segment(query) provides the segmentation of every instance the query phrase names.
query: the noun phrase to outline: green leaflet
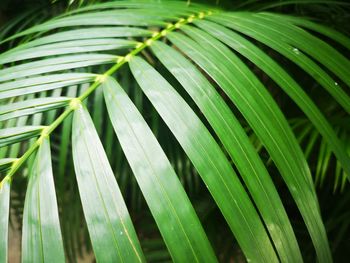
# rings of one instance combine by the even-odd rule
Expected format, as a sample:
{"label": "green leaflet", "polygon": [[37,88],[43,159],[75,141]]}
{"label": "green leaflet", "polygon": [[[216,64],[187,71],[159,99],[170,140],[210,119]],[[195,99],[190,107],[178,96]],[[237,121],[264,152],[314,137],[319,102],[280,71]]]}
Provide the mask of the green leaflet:
{"label": "green leaflet", "polygon": [[23,60],[36,58],[48,56],[55,56],[59,55],[72,54],[93,52],[111,50],[115,50],[131,48],[135,47],[137,43],[136,41],[127,40],[123,39],[105,38],[96,38],[92,39],[88,39],[68,41],[68,40],[61,42],[34,47],[30,48],[28,47],[24,49],[18,50],[11,50],[0,55],[0,64],[3,64]]}
{"label": "green leaflet", "polygon": [[59,220],[53,176],[52,172],[50,146],[48,138],[43,138],[37,153],[36,159],[29,177],[28,187],[27,187],[23,217],[22,246],[22,262],[65,262],[64,253]]}
{"label": "green leaflet", "polygon": [[36,76],[7,82],[0,84],[0,99],[8,98],[34,93],[65,87],[67,87],[71,85],[80,84],[93,81],[96,76],[95,74],[85,73],[64,73],[62,74],[52,74],[44,76]]}
{"label": "green leaflet", "polygon": [[95,256],[98,262],[144,262],[144,257],[130,217],[111,168],[90,116],[86,109],[80,104],[75,111],[73,116],[72,147],[74,164],[80,196]]}
{"label": "green leaflet", "polygon": [[22,126],[20,127],[15,127],[0,129],[0,147],[13,144],[30,138],[38,136],[45,127],[46,126]]}
{"label": "green leaflet", "polygon": [[292,23],[299,26],[309,29],[322,34],[336,41],[348,49],[350,49],[350,40],[348,37],[341,33],[333,29],[323,25],[319,24],[316,23],[303,18],[290,16],[286,15],[282,15],[271,13],[264,12],[259,14],[266,16],[271,16],[269,17],[274,18],[276,17]]}
{"label": "green leaflet", "polygon": [[[62,124],[62,129],[60,137],[60,142],[61,142],[60,146],[59,157],[58,178],[58,183],[59,183],[58,187],[62,187],[64,186],[65,176],[65,172],[68,168],[67,164],[68,160],[67,159],[67,155],[69,154],[70,148],[71,139],[72,121],[72,115],[69,115]],[[78,92],[78,87],[76,86],[70,86],[67,95],[71,97],[76,97],[79,95]]]}
{"label": "green leaflet", "polygon": [[138,57],[133,57],[130,62],[130,67],[133,74],[141,88],[170,129],[198,171],[222,212],[242,249],[248,259],[253,261],[268,262],[277,262],[277,258],[261,221],[247,194],[241,184],[225,156],[211,135],[199,119],[187,104],[162,76],[142,59]]}
{"label": "green leaflet", "polygon": [[31,62],[26,63],[21,65],[11,67],[0,70],[0,81],[7,81],[20,78],[39,74],[52,72],[56,71],[72,69],[77,68],[103,64],[110,63],[116,60],[117,57],[113,55],[103,54],[85,54],[81,55],[70,55],[53,58],[44,59],[39,61]]}
{"label": "green leaflet", "polygon": [[63,97],[45,97],[43,98],[30,99],[0,106],[0,121],[2,121],[23,116],[26,115],[30,115],[62,107],[66,106],[69,102],[71,98]]}
{"label": "green leaflet", "polygon": [[3,41],[4,42],[17,37],[35,33],[39,32],[43,32],[55,29],[67,27],[82,26],[111,25],[118,26],[116,25],[123,26],[151,26],[149,25],[158,26],[163,26],[166,24],[162,19],[169,17],[169,13],[167,14],[156,14],[156,12],[152,14],[143,13],[141,12],[145,10],[137,10],[139,11],[125,9],[123,10],[117,10],[107,11],[93,12],[82,14],[78,14],[73,16],[69,16],[58,18],[52,19],[44,23],[34,26],[11,37]]}
{"label": "green leaflet", "polygon": [[8,234],[9,212],[10,192],[10,188],[11,182],[7,178],[0,182],[0,215],[1,213],[0,220],[0,262],[8,263]]}
{"label": "green leaflet", "polygon": [[[1,158],[5,158],[9,156],[14,157],[18,157],[19,152],[21,143],[15,143],[15,144],[4,147],[0,147],[0,154]],[[16,126],[22,129],[23,125],[26,125],[28,117],[29,116],[24,116],[17,119],[12,119],[8,121],[5,122],[4,125],[0,131],[1,135],[2,131],[8,129],[8,127],[12,127]],[[38,131],[37,135],[33,135],[35,136],[39,135],[39,134],[44,127],[40,126],[41,127],[36,127],[33,129],[40,129],[40,131]],[[12,129],[8,134],[15,132],[16,128]],[[12,140],[13,138],[9,139]],[[16,140],[13,141],[16,142]],[[29,130],[31,129],[30,127]]]}
{"label": "green leaflet", "polygon": [[13,162],[17,160],[17,158],[2,158],[4,159],[0,159],[0,174],[4,173],[5,172],[9,169],[10,169],[13,163]]}
{"label": "green leaflet", "polygon": [[[29,78],[21,79],[13,81],[10,81],[3,83],[0,84],[0,92],[2,92],[23,88],[28,88],[43,85],[48,85],[54,83],[59,83],[67,81],[76,81],[74,80],[80,81],[87,80],[91,80],[97,76],[96,74],[86,73],[64,73],[62,74],[53,74],[41,76],[37,76]],[[70,82],[66,85],[72,85],[77,84],[74,82]]]}
{"label": "green leaflet", "polygon": [[[189,33],[198,41],[199,39],[198,35],[205,35],[198,43],[178,33],[173,32],[168,35],[169,39],[213,78],[220,86],[235,104],[263,143],[280,171],[300,210],[319,253],[319,257],[326,260],[330,260],[330,254],[328,242],[323,224],[320,215],[316,195],[308,166],[301,150],[289,126],[279,108],[261,83],[245,64],[226,47],[220,42],[204,32],[189,26],[183,26],[182,29]],[[203,48],[198,45],[203,43]],[[236,71],[236,75],[231,73]]]}
{"label": "green leaflet", "polygon": [[108,78],[102,85],[107,106],[110,118],[120,143],[132,169],[145,198],[155,219],[174,262],[217,262],[213,251],[191,204],[182,186],[168,160],[152,132],[140,114],[135,106],[118,83],[113,78]]}
{"label": "green leaflet", "polygon": [[[197,40],[201,40],[206,39],[206,44],[212,47],[211,53],[205,52],[204,47],[198,46],[196,42],[178,33],[173,33],[169,34],[169,39],[175,44],[211,76],[220,86],[235,104],[247,120],[250,125],[260,138],[265,143],[267,148],[274,147],[270,154],[277,156],[275,161],[285,162],[280,166],[289,169],[293,169],[304,177],[303,181],[293,180],[297,184],[304,182],[309,184],[308,190],[314,196],[313,184],[307,165],[297,144],[289,142],[294,138],[283,115],[271,97],[253,73],[226,47],[217,40],[204,32],[189,26],[184,26],[183,30],[193,36]],[[287,160],[291,160],[297,158],[301,164],[292,163],[288,163]],[[232,70],[236,71],[240,74],[231,75]],[[225,63],[218,62],[223,60]],[[242,85],[245,89],[240,88]],[[294,175],[289,178],[294,178]]]}
{"label": "green leaflet", "polygon": [[148,36],[153,35],[151,31],[142,28],[130,27],[94,27],[92,28],[86,28],[70,30],[65,31],[56,33],[42,37],[20,45],[10,50],[9,52],[17,51],[32,47],[35,47],[43,45],[50,44],[57,42],[74,40],[93,39],[100,38],[123,37],[135,37]]}
{"label": "green leaflet", "polygon": [[[38,32],[45,32],[49,30],[66,27],[77,26],[100,26],[104,25],[131,26],[165,26],[166,24],[165,20],[172,20],[209,10],[209,6],[200,5],[192,3],[190,7],[185,2],[168,1],[164,3],[159,2],[131,1],[117,1],[113,2],[96,4],[73,10],[39,25],[36,25],[28,29],[14,35],[0,42],[3,43],[21,36],[24,36]],[[99,12],[93,12],[83,13],[83,11],[96,11],[100,8]],[[113,10],[106,11],[103,9],[109,9],[111,8],[116,8]],[[211,7],[210,6],[210,10],[216,9]]]}
{"label": "green leaflet", "polygon": [[199,21],[195,23],[228,45],[247,58],[260,68],[278,84],[296,103],[308,117],[327,141],[329,145],[346,171],[350,174],[350,157],[348,156],[344,147],[329,123],[315,104],[293,78],[277,63],[265,53],[250,42],[238,34],[219,25],[208,21]]}
{"label": "green leaflet", "polygon": [[261,27],[256,23],[252,23],[248,20],[235,19],[234,17],[226,15],[220,16],[221,17],[214,15],[209,19],[247,35],[261,42],[274,49],[295,63],[304,70],[318,82],[319,82],[322,87],[327,90],[342,107],[350,114],[350,97],[331,76],[316,63],[298,49],[287,43],[279,40],[281,37],[279,33],[269,29],[268,27]]}
{"label": "green leaflet", "polygon": [[274,17],[272,18],[263,14],[251,14],[247,19],[255,24],[259,24],[262,28],[270,30],[279,34],[284,41],[299,49],[312,57],[330,70],[344,82],[348,86],[350,86],[350,70],[349,72],[350,65],[350,61],[330,45],[318,38],[312,35],[303,29],[289,23],[285,23],[284,19],[280,17]]}
{"label": "green leaflet", "polygon": [[98,88],[95,92],[93,98],[90,98],[94,100],[92,102],[94,106],[93,107],[92,117],[94,124],[95,128],[99,135],[102,135],[103,123],[104,119],[100,117],[103,116],[106,112],[103,110],[105,109],[104,104],[103,94],[103,90],[102,88]]}
{"label": "green leaflet", "polygon": [[271,179],[259,156],[250,141],[241,125],[219,94],[215,89],[193,64],[188,61],[178,52],[161,42],[157,42],[152,45],[152,50],[158,58],[168,69],[172,73],[194,100],[200,109],[206,117],[217,134],[240,172],[264,220],[271,235],[282,262],[300,262],[302,259],[294,233],[285,210]]}
{"label": "green leaflet", "polygon": [[328,168],[331,155],[331,152],[327,146],[327,143],[323,140],[322,140],[319,147],[318,161],[317,162],[315,176],[315,185],[319,185],[322,187],[324,179],[327,169]]}

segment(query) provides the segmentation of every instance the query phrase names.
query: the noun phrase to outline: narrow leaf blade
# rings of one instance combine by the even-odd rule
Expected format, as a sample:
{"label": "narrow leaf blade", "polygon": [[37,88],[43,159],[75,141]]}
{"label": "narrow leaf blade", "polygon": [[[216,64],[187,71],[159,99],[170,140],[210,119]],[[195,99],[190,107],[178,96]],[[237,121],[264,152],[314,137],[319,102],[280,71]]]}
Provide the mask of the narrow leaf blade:
{"label": "narrow leaf blade", "polygon": [[49,140],[45,138],[40,146],[30,175],[26,194],[23,218],[22,249],[22,262],[65,262],[63,244],[60,227],[56,197],[52,171],[51,162],[51,157]]}
{"label": "narrow leaf blade", "polygon": [[213,138],[200,120],[188,105],[161,75],[142,59],[138,57],[133,57],[130,62],[130,68],[138,83],[144,92],[168,126],[198,171],[221,210],[230,227],[247,258],[255,261],[277,262],[277,258],[270,241],[260,219],[247,194],[242,186],[224,154]]}
{"label": "narrow leaf blade", "polygon": [[190,95],[203,113],[217,134],[236,165],[251,194],[266,225],[271,235],[276,247],[282,261],[302,261],[301,254],[292,228],[279,196],[267,171],[264,165],[241,125],[214,87],[210,83],[192,63],[184,58],[183,55],[172,48],[161,42],[152,43],[152,49],[158,58],[176,78]]}
{"label": "narrow leaf blade", "polygon": [[203,229],[187,196],[181,184],[168,160],[152,132],[135,106],[118,83],[113,79],[109,78],[103,84],[104,94],[110,118],[125,154],[154,217],[169,249],[172,257],[175,262],[216,262],[215,256]]}
{"label": "narrow leaf blade", "polygon": [[183,26],[182,29],[197,40],[194,41],[178,33],[173,32],[167,36],[170,40],[212,77],[235,104],[259,138],[263,143],[271,156],[284,179],[304,219],[319,255],[326,261],[331,258],[328,241],[324,225],[319,212],[318,202],[308,165],[297,141],[279,107],[256,76],[250,70],[236,55],[216,39],[201,30],[188,26]]}
{"label": "narrow leaf blade", "polygon": [[90,116],[86,109],[81,104],[74,113],[73,120],[72,145],[74,166],[84,213],[96,259],[100,262],[115,262],[119,261],[134,262],[144,262],[144,257],[127,209],[111,168]]}

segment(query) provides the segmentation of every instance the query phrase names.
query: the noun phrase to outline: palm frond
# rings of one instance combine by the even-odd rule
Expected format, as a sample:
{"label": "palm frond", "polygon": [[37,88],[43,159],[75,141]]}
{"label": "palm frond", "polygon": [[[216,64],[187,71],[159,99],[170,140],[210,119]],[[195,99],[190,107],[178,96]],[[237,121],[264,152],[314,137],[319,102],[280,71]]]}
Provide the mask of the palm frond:
{"label": "palm frond", "polygon": [[[0,250],[1,260],[7,262],[7,240],[10,188],[11,183],[16,184],[16,174],[27,176],[28,180],[23,219],[22,262],[41,261],[64,260],[57,204],[66,203],[80,207],[79,197],[96,261],[106,262],[113,261],[143,262],[153,257],[168,257],[167,251],[148,257],[127,207],[128,199],[139,204],[144,197],[172,259],[177,262],[217,262],[217,256],[197,214],[192,200],[188,197],[182,182],[202,179],[248,261],[265,262],[302,262],[302,254],[291,223],[274,181],[247,132],[251,130],[260,149],[265,148],[299,209],[314,245],[319,262],[332,262],[332,257],[307,158],[318,136],[322,136],[318,165],[315,172],[315,183],[323,180],[332,153],[336,158],[338,183],[341,170],[350,179],[350,158],[344,137],[327,118],[321,108],[276,57],[270,55],[272,50],[281,58],[285,58],[319,83],[345,114],[350,114],[350,98],[345,88],[350,86],[350,61],[332,46],[311,31],[323,34],[349,49],[350,40],[339,32],[302,18],[264,12],[229,12],[203,5],[174,1],[118,1],[89,5],[73,10],[4,39],[1,43],[16,42],[17,46],[0,54],[0,61],[3,65],[0,71],[0,173],[4,174],[0,189]],[[308,119],[299,123],[290,124],[284,111],[253,69],[258,68],[290,97]],[[76,184],[79,191],[67,197],[76,201],[56,200],[53,176],[57,181],[56,188],[59,193]],[[65,238],[70,229],[63,225],[62,232],[66,256],[71,259],[73,255]],[[128,187],[142,190],[139,194],[128,195]],[[79,225],[82,220],[78,214],[70,223]],[[303,154],[303,139],[309,136],[310,140]],[[71,217],[62,209],[61,221]],[[171,138],[163,144],[163,131]]]}

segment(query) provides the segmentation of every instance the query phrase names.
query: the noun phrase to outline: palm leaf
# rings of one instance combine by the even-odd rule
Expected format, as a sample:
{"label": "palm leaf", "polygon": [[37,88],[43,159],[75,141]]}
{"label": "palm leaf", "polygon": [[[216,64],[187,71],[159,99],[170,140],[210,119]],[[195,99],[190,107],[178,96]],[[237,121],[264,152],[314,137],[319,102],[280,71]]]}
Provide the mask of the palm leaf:
{"label": "palm leaf", "polygon": [[87,223],[95,254],[97,260],[103,262],[112,261],[124,261],[129,260],[133,262],[144,262],[143,257],[139,243],[126,207],[101,144],[99,140],[91,119],[87,111],[82,105],[78,105],[74,114],[72,139],[73,143],[73,156],[79,189],[85,216]]}
{"label": "palm leaf", "polygon": [[51,163],[51,158],[49,141],[47,138],[43,138],[34,163],[29,179],[23,215],[22,253],[22,262],[64,262],[64,253],[57,208]]}
{"label": "palm leaf", "polygon": [[[226,44],[236,50],[241,54],[246,57],[265,72],[269,76],[290,96],[303,111],[317,128],[326,140],[337,156],[342,165],[346,170],[350,171],[350,159],[345,150],[341,142],[321,112],[313,102],[297,83],[282,68],[267,55],[242,37],[237,34],[211,22],[203,21],[197,21],[196,23],[218,38],[222,39]],[[222,32],[220,34],[216,32]]]}
{"label": "palm leaf", "polygon": [[[272,247],[269,244],[268,237],[254,208],[235,174],[224,155],[209,133],[194,113],[171,87],[153,68],[140,58],[135,58],[131,59],[130,66],[132,71],[140,86],[171,130],[196,168],[221,210],[247,257],[252,259],[277,260]],[[191,122],[191,126],[187,125]]]}
{"label": "palm leaf", "polygon": [[[116,81],[112,79],[108,79],[102,84],[109,114],[116,133],[137,180],[167,245],[172,256],[175,261],[183,262],[188,260],[192,262],[200,262],[205,261],[212,262],[216,261],[215,256],[196,215],[178,179],[165,155],[147,125],[123,90]],[[168,227],[170,222],[172,227]]]}
{"label": "palm leaf", "polygon": [[[315,243],[319,243],[319,250],[320,255],[326,253],[321,258],[330,257],[330,253],[327,249],[328,245],[326,240],[325,233],[318,210],[310,174],[307,168],[306,161],[299,147],[284,118],[271,98],[264,91],[263,87],[257,88],[257,86],[261,85],[251,72],[239,61],[235,58],[231,52],[215,40],[206,35],[206,40],[214,42],[210,47],[217,52],[210,58],[204,49],[200,49],[194,50],[194,43],[192,43],[183,36],[174,33],[169,39],[182,48],[184,52],[198,63],[220,85],[246,118],[250,125],[268,150],[274,160],[297,203]],[[232,75],[229,68],[234,68],[241,74],[237,76]],[[306,197],[310,202],[299,202],[300,195]],[[241,89],[240,86],[250,86],[250,89]],[[224,60],[228,65],[219,62]],[[215,62],[210,64],[210,59]],[[309,212],[314,211],[314,216]],[[186,45],[186,41],[191,43]],[[219,67],[219,71],[215,69]]]}
{"label": "palm leaf", "polygon": [[[179,53],[161,42],[157,42],[152,45],[152,49],[159,59],[178,80],[195,101],[214,129],[239,170],[255,202],[258,206],[264,220],[276,244],[281,244],[281,246],[277,246],[277,250],[283,260],[291,256],[295,258],[290,260],[300,261],[301,257],[297,243],[292,229],[277,192],[264,166],[241,126],[224,101],[205,77],[200,74],[199,70]],[[234,148],[230,147],[233,145],[237,146]]]}
{"label": "palm leaf", "polygon": [[[56,190],[65,192],[67,184],[75,185],[74,169],[79,191],[70,195],[80,198],[93,250],[97,260],[103,262],[119,261],[138,262],[153,258],[166,258],[168,254],[162,250],[148,257],[141,237],[127,209],[128,202],[139,205],[143,197],[136,192],[139,186],[173,261],[215,262],[217,256],[196,214],[193,200],[188,198],[180,181],[193,187],[201,177],[248,261],[267,262],[301,262],[302,258],[296,237],[270,171],[256,150],[266,149],[289,190],[305,222],[320,262],[332,262],[331,254],[307,160],[320,134],[323,139],[315,173],[316,183],[324,181],[332,154],[336,156],[338,185],[341,171],[350,176],[350,159],[343,138],[300,84],[266,50],[274,49],[314,78],[348,114],[350,98],[342,86],[349,86],[349,60],[337,50],[305,29],[316,31],[349,48],[349,39],[336,31],[301,18],[269,13],[243,12],[227,12],[203,5],[174,1],[157,2],[128,0],[102,3],[78,8],[10,36],[0,43],[20,43],[0,55],[0,118],[1,122],[0,139],[0,172],[5,174],[0,191],[1,225],[0,253],[6,263],[7,248],[7,226],[9,210],[9,182],[16,184],[15,173],[21,173],[29,178],[24,216],[23,261],[31,261],[35,255],[48,262],[46,255],[56,253],[62,262],[64,256],[59,234],[59,226],[51,168],[51,159],[58,172],[53,173],[58,182]],[[246,61],[234,52],[246,58],[273,80],[299,107],[308,120],[289,124],[283,110]],[[55,230],[56,239],[46,231],[37,239],[37,228],[44,227],[37,219],[42,212],[35,204],[51,204],[47,212],[56,216],[50,224]],[[41,187],[41,180],[49,180],[48,194]],[[47,135],[51,135],[53,154],[51,158]],[[30,244],[41,248],[41,254],[29,249]],[[71,247],[66,245],[66,255],[72,261]],[[70,224],[80,224],[81,218],[76,215]],[[169,134],[167,143],[162,142],[163,131]],[[67,203],[79,207],[79,198]],[[72,218],[63,210],[59,218]],[[63,227],[63,236],[69,235],[69,228]],[[304,149],[305,157],[302,148],[305,138],[310,138]],[[71,143],[73,163],[68,157]],[[38,150],[35,161],[30,156]],[[128,161],[133,175],[128,175]],[[253,142],[247,134],[253,133]],[[76,243],[70,239],[67,244]]]}
{"label": "palm leaf", "polygon": [[5,128],[0,130],[0,147],[2,147],[26,140],[33,137],[37,137],[41,132],[44,128],[44,126],[21,126],[23,127],[19,127]]}

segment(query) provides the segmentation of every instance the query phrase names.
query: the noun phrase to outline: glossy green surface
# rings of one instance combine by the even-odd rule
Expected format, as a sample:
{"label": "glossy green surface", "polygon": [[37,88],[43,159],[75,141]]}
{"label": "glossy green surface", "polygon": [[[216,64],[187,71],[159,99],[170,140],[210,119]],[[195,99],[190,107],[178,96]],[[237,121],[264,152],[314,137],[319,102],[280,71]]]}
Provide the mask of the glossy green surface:
{"label": "glossy green surface", "polygon": [[350,85],[350,77],[349,75],[350,61],[338,51],[329,44],[323,41],[319,38],[296,26],[289,23],[285,23],[285,19],[278,17],[272,17],[261,14],[251,15],[247,19],[255,24],[264,25],[263,29],[267,28],[269,31],[278,33],[284,41],[310,56],[330,70],[332,72],[348,86]]}
{"label": "glossy green surface", "polygon": [[[249,36],[267,45],[292,61],[304,70],[320,84],[323,88],[327,90],[342,107],[350,114],[350,97],[334,79],[314,61],[307,56],[303,51],[295,47],[288,42],[280,41],[281,37],[280,33],[265,26],[260,26],[259,24],[251,22],[247,20],[234,19],[231,15],[227,16],[224,15],[219,17],[215,16],[211,17],[212,20],[223,25]],[[306,43],[304,38],[301,43]]]}
{"label": "glossy green surface", "polygon": [[107,106],[110,118],[121,145],[145,198],[148,205],[155,219],[174,262],[217,262],[216,258],[192,206],[181,184],[157,140],[139,112],[120,85],[113,78],[108,78],[102,85]]}
{"label": "glossy green surface", "polygon": [[186,59],[178,52],[161,42],[153,43],[152,50],[160,60],[177,79],[194,100],[200,109],[206,117],[217,134],[237,167],[253,198],[273,239],[275,245],[282,261],[302,261],[301,255],[290,223],[279,196],[265,167],[256,151],[241,125],[214,87],[210,83],[190,61]]}
{"label": "glossy green surface", "polygon": [[18,80],[7,82],[0,84],[0,99],[12,98],[17,96],[29,94],[66,87],[73,85],[86,83],[92,81],[96,76],[95,74],[85,73],[65,73],[61,74],[52,74],[44,76],[35,76]]}
{"label": "glossy green surface", "polygon": [[136,41],[127,40],[123,39],[107,38],[96,38],[92,39],[86,39],[60,42],[56,43],[38,46],[30,48],[28,47],[24,49],[6,52],[0,55],[0,63],[3,64],[17,61],[49,56],[84,53],[93,52],[124,49],[131,48],[135,47],[137,43]]}
{"label": "glossy green surface", "polygon": [[[329,247],[324,227],[320,215],[310,172],[303,154],[293,134],[284,117],[274,101],[251,71],[227,48],[222,44],[207,34],[202,31],[198,35],[205,35],[200,43],[205,44],[205,49],[194,42],[183,36],[178,33],[171,33],[168,38],[175,44],[209,74],[220,86],[235,104],[267,149],[284,179],[302,215],[314,242],[318,255],[326,261],[330,260],[330,254]],[[187,32],[191,32],[192,35],[199,30],[194,28],[186,27]],[[237,74],[232,74],[233,69]]]}
{"label": "glossy green surface", "polygon": [[41,145],[38,150],[29,178],[26,194],[23,216],[22,245],[22,262],[65,262],[64,252],[59,220],[55,189],[51,164],[50,142],[48,138],[44,138]]}
{"label": "glossy green surface", "polygon": [[328,121],[315,104],[301,87],[283,68],[260,49],[240,35],[217,24],[206,21],[198,21],[196,24],[231,47],[244,56],[264,71],[269,76],[290,96],[306,115],[323,136],[334,153],[348,174],[350,174],[350,158],[348,155],[344,146],[339,139]]}
{"label": "glossy green surface", "polygon": [[0,121],[2,121],[23,116],[26,115],[30,115],[50,110],[66,106],[69,102],[71,98],[63,97],[58,97],[56,98],[40,98],[29,100],[22,101],[13,103],[9,105],[0,106]]}
{"label": "glossy green surface", "polygon": [[22,126],[20,127],[16,127],[6,128],[0,129],[0,147],[4,147],[4,146],[13,144],[39,135],[44,127],[45,126]]}
{"label": "glossy green surface", "polygon": [[140,247],[139,242],[127,209],[101,143],[90,116],[88,112],[84,106],[79,105],[74,114],[73,120],[72,139],[73,144],[72,146],[74,165],[81,200],[85,217],[89,231],[90,237],[97,262],[144,262],[144,257]]}
{"label": "glossy green surface", "polygon": [[139,85],[170,129],[192,162],[211,193],[233,232],[247,258],[251,260],[259,260],[265,262],[277,262],[277,258],[269,240],[263,225],[253,205],[231,166],[218,145],[200,120],[180,96],[161,75],[146,62],[142,59],[138,57],[134,57],[130,62],[130,68]]}
{"label": "glossy green surface", "polygon": [[18,160],[15,158],[2,158],[4,159],[0,159],[0,173],[2,173],[8,170],[12,165],[15,160]]}
{"label": "glossy green surface", "polygon": [[63,56],[55,58],[50,58],[38,61],[25,63],[20,65],[7,68],[0,70],[0,81],[7,81],[18,78],[27,77],[33,75],[63,70],[73,69],[83,67],[108,63],[115,61],[117,57],[113,55],[103,54],[82,54],[84,55],[79,55]]}
{"label": "glossy green surface", "polygon": [[274,18],[276,17],[283,20],[302,27],[308,29],[310,29],[314,31],[322,34],[336,41],[341,44],[348,49],[350,49],[350,39],[345,35],[333,29],[328,27],[321,24],[316,23],[310,20],[299,17],[288,16],[286,15],[282,15],[271,13],[266,13],[261,13],[265,16],[271,16],[269,17]]}

